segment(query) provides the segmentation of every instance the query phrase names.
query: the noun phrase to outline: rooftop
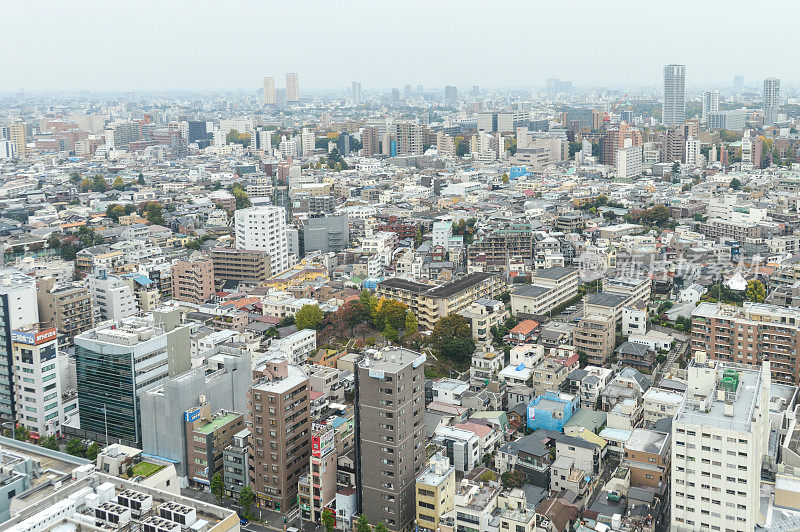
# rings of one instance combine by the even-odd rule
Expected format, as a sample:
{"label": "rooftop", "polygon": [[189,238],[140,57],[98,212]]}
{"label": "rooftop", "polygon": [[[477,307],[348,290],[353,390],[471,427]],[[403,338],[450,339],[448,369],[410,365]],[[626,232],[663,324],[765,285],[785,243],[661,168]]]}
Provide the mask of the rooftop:
{"label": "rooftop", "polygon": [[195,429],[195,432],[206,435],[211,433],[240,417],[242,415],[235,413],[228,413],[212,419],[209,423]]}
{"label": "rooftop", "polygon": [[592,305],[604,307],[615,308],[621,305],[628,300],[628,296],[624,295],[607,292],[603,292],[599,293],[593,293],[586,296],[586,303]]}
{"label": "rooftop", "polygon": [[538,270],[533,276],[533,280],[540,278],[545,279],[558,280],[573,274],[577,273],[577,269],[573,268],[558,266],[554,266],[549,268]]}

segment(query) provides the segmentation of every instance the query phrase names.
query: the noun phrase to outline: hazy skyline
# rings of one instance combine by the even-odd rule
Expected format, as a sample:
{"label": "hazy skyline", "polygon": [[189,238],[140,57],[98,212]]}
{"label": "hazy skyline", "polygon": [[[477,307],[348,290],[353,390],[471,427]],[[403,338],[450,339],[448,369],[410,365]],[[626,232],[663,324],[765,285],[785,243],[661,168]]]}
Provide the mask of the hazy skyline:
{"label": "hazy skyline", "polygon": [[748,85],[757,85],[764,77],[777,76],[789,85],[798,81],[794,66],[792,32],[779,26],[800,16],[799,4],[783,0],[768,3],[775,27],[765,41],[762,34],[746,30],[760,21],[749,16],[753,3],[742,0],[717,1],[677,0],[655,4],[619,0],[555,2],[408,1],[387,3],[362,1],[322,2],[188,1],[141,1],[128,5],[82,1],[58,2],[4,1],[0,30],[7,47],[0,72],[0,90],[202,90],[258,89],[264,75],[276,76],[276,86],[284,87],[284,72],[299,72],[301,90],[344,89],[354,80],[361,81],[365,91],[420,84],[431,90],[452,83],[462,88],[542,86],[548,76],[572,81],[577,85],[660,86],[663,64],[678,63],[687,65],[687,86],[730,86],[734,75],[743,74]]}

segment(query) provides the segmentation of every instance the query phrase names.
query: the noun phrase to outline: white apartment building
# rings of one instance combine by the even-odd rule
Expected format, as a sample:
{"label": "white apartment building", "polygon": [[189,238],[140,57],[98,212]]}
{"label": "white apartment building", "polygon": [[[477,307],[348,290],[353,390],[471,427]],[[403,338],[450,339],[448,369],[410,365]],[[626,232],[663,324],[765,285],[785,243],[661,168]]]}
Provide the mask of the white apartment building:
{"label": "white apartment building", "polygon": [[679,532],[696,530],[751,531],[755,529],[760,516],[761,461],[768,449],[769,423],[770,372],[768,360],[759,369],[707,360],[705,351],[695,353],[695,360],[688,368],[688,384],[687,395],[672,422],[671,479],[671,529]]}
{"label": "white apartment building", "polygon": [[[643,146],[630,146],[620,148],[617,152],[617,177],[627,179],[641,176],[643,168]],[[630,139],[626,139],[626,143],[630,143]]]}
{"label": "white apartment building", "polygon": [[[316,351],[316,330],[305,329],[296,332],[288,336],[273,343],[269,351],[269,355],[284,358],[291,364],[296,365],[301,365],[307,363],[309,359]],[[254,367],[257,361],[254,360]]]}
{"label": "white apartment building", "polygon": [[17,421],[30,431],[41,436],[55,435],[61,431],[61,423],[65,413],[77,408],[77,402],[74,398],[66,409],[62,401],[62,384],[58,365],[57,332],[55,328],[39,329],[38,324],[12,330],[12,344],[14,371],[14,390],[17,407]]}
{"label": "white apartment building", "polygon": [[91,295],[93,307],[98,311],[100,320],[121,320],[137,313],[137,301],[129,284],[115,276],[100,275],[96,277],[88,277],[87,286]]}
{"label": "white apartment building", "polygon": [[689,137],[685,144],[685,164],[691,168],[699,166],[701,161],[701,155],[700,150],[701,144],[699,140]]}
{"label": "white apartment building", "polygon": [[644,412],[644,422],[646,427],[651,427],[657,420],[674,416],[685,398],[685,394],[653,387],[646,391],[643,396]]}
{"label": "white apartment building", "polygon": [[709,113],[719,112],[719,90],[712,90],[702,92],[702,112],[701,119],[703,123],[707,123]]}
{"label": "white apartment building", "polygon": [[285,212],[284,208],[268,205],[235,210],[235,232],[237,249],[264,251],[269,252],[271,273],[277,274],[289,268],[289,259]]}
{"label": "white apartment building", "polygon": [[452,234],[452,224],[453,226],[452,218],[448,217],[438,217],[434,222],[432,230],[432,246],[442,246],[445,250],[449,250],[449,241]]}

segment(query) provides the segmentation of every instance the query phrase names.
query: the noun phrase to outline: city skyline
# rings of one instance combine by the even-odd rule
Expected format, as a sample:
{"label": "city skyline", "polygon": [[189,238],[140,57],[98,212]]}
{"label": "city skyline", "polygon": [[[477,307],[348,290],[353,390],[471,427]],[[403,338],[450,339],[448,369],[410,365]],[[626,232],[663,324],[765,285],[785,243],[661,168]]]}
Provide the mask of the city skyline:
{"label": "city skyline", "polygon": [[[210,16],[211,2],[193,3],[190,10],[181,2],[158,6],[159,18],[146,6],[114,19],[106,12],[46,2],[33,7],[18,1],[6,6],[0,29],[10,42],[28,43],[5,61],[0,91],[79,90],[249,90],[260,86],[264,75],[281,79],[285,73],[298,72],[304,92],[349,86],[353,79],[363,82],[364,90],[382,87],[401,87],[409,81],[431,87],[455,86],[516,87],[541,86],[551,77],[569,80],[581,86],[658,86],[663,64],[686,64],[688,85],[732,84],[733,75],[743,75],[748,84],[775,75],[788,85],[799,82],[787,68],[791,46],[789,31],[772,35],[770,54],[730,54],[728,30],[747,6],[746,1],[727,2],[725,11],[714,5],[677,1],[662,9],[632,13],[623,8],[629,3],[620,0],[601,6],[582,1],[567,6],[515,4],[503,10],[477,11],[477,4],[464,6],[457,25],[443,24],[453,10],[444,5],[425,5],[412,2],[390,16],[383,7],[355,1],[345,13],[321,19],[297,20],[295,5],[257,6],[236,2]],[[515,20],[537,21],[530,31],[503,31],[503,47],[474,45],[491,36],[491,29],[509,26],[509,11]],[[330,30],[338,22],[358,30],[337,36],[337,47],[347,55],[336,61],[319,52],[330,40]],[[615,28],[647,31],[647,38],[630,47],[630,40],[606,38],[603,28]],[[404,54],[388,56],[397,38],[408,33],[416,38],[406,41]],[[122,40],[118,34],[150,27],[147,39]],[[31,43],[25,20],[36,20],[40,37]],[[264,19],[282,21],[271,28],[268,39],[262,34]],[[694,36],[690,43],[674,38],[676,27]],[[52,52],[55,44],[69,43],[70,56]],[[570,32],[565,35],[560,19],[570,20]],[[447,43],[431,52],[430,40]],[[526,59],[519,59],[526,48],[531,50]],[[560,43],[551,49],[540,43]],[[672,39],[669,46],[663,46],[664,39]]]}

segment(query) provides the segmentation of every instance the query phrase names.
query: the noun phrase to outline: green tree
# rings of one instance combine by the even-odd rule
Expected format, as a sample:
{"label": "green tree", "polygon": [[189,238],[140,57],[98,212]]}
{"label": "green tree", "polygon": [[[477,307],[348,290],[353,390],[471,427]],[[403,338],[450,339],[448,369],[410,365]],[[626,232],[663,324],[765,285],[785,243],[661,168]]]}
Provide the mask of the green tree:
{"label": "green tree", "polygon": [[414,313],[409,309],[406,314],[405,321],[405,334],[409,336],[415,334],[418,330],[418,321]]}
{"label": "green tree", "polygon": [[322,312],[318,305],[306,304],[298,310],[298,311],[295,315],[295,324],[298,330],[308,329],[312,329],[316,330],[322,320],[323,316]]}
{"label": "green tree", "polygon": [[509,181],[509,177],[508,173],[503,173],[501,179],[504,184],[507,184]]}
{"label": "green tree", "polygon": [[485,453],[482,458],[481,461],[482,462],[484,466],[488,467],[489,466],[493,463],[493,458],[491,454],[487,453]]}
{"label": "green tree", "polygon": [[377,310],[377,316],[375,317],[376,325],[380,327],[389,324],[396,330],[401,329],[405,324],[406,317],[408,310],[408,306],[401,302],[391,299],[384,299],[380,301]]}
{"label": "green tree", "polygon": [[581,368],[586,367],[588,364],[588,355],[585,351],[579,350],[577,352],[579,356],[579,364]]}
{"label": "green tree", "polygon": [[96,460],[97,456],[100,451],[100,447],[97,442],[93,442],[86,448],[86,458],[90,460]]}
{"label": "green tree", "polygon": [[243,187],[240,183],[234,183],[230,189],[231,194],[234,196],[236,203],[235,209],[239,209],[246,208],[251,206],[251,202],[248,195],[245,191]]}
{"label": "green tree", "polygon": [[461,158],[469,152],[469,144],[467,140],[462,137],[456,137],[456,155]]}
{"label": "green tree", "polygon": [[240,507],[241,507],[245,517],[249,517],[254,499],[254,494],[253,490],[248,486],[244,486],[239,494],[238,501]]}
{"label": "green tree", "polygon": [[166,225],[166,221],[163,215],[163,208],[160,203],[154,202],[147,202],[144,207],[144,213],[147,220],[151,223],[157,225]]}
{"label": "green tree", "polygon": [[388,530],[386,526],[383,522],[380,522],[376,524],[374,528],[374,532],[388,532]]}
{"label": "green tree", "polygon": [[52,249],[56,249],[60,248],[61,244],[61,240],[58,234],[54,233],[48,238],[47,242],[47,246]]}
{"label": "green tree", "polygon": [[210,490],[212,494],[217,500],[218,504],[221,504],[222,502],[225,487],[223,477],[221,473],[217,473],[212,476],[210,483]]}
{"label": "green tree", "polygon": [[15,432],[15,437],[17,441],[27,442],[30,438],[30,432],[28,428],[23,425],[17,425]]}
{"label": "green tree", "polygon": [[124,181],[121,176],[118,175],[114,180],[113,184],[113,188],[119,190],[125,189],[125,185]]}
{"label": "green tree", "polygon": [[759,303],[763,303],[766,297],[766,293],[764,285],[760,280],[751,280],[747,282],[745,296],[747,300]]}
{"label": "green tree", "polygon": [[399,336],[398,331],[390,324],[392,323],[387,323],[383,331],[384,338],[388,341],[396,342],[399,340]]}
{"label": "green tree", "polygon": [[418,226],[415,233],[414,242],[415,247],[419,247],[422,244],[423,240],[423,236],[422,227]]}
{"label": "green tree", "polygon": [[490,470],[486,470],[478,477],[479,481],[486,483],[490,482],[494,482],[496,479],[496,474],[495,472]]}
{"label": "green tree", "polygon": [[38,443],[41,447],[52,450],[59,450],[58,439],[54,434],[49,436],[45,436],[41,438]]}
{"label": "green tree", "polygon": [[101,175],[97,174],[92,178],[91,185],[91,189],[96,192],[104,192],[108,190],[107,184],[105,180]]}
{"label": "green tree", "polygon": [[505,472],[501,476],[501,481],[502,485],[506,488],[520,488],[528,482],[524,473],[518,470],[514,470]]}
{"label": "green tree", "polygon": [[440,355],[457,363],[462,363],[466,362],[475,350],[476,346],[471,334],[471,327],[469,322],[464,316],[452,313],[439,319],[434,327],[430,338],[432,346],[437,350]]}
{"label": "green tree", "polygon": [[74,184],[78,184],[82,182],[82,178],[79,172],[75,171],[74,171],[70,173],[70,179],[69,177],[70,182]]}
{"label": "green tree", "polygon": [[369,522],[367,518],[363,513],[356,519],[356,532],[371,532],[372,530]]}
{"label": "green tree", "polygon": [[325,508],[322,513],[322,524],[326,527],[327,532],[331,532],[335,529],[336,521],[336,517],[331,509]]}
{"label": "green tree", "polygon": [[226,138],[226,144],[239,144],[245,147],[249,146],[251,139],[250,134],[246,132],[240,134],[237,129],[232,129],[227,133]]}
{"label": "green tree", "polygon": [[742,188],[742,184],[740,180],[736,178],[734,178],[730,181],[729,185],[731,189],[735,190],[739,190]]}
{"label": "green tree", "polygon": [[672,176],[679,174],[681,167],[680,163],[677,161],[675,161],[672,166],[671,171]]}
{"label": "green tree", "polygon": [[71,455],[75,456],[84,457],[86,453],[86,447],[80,439],[72,437],[67,443],[66,446],[66,452]]}
{"label": "green tree", "polygon": [[138,176],[137,183],[140,185],[145,185],[146,183],[144,177],[142,173],[139,173]]}

